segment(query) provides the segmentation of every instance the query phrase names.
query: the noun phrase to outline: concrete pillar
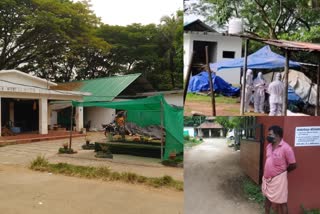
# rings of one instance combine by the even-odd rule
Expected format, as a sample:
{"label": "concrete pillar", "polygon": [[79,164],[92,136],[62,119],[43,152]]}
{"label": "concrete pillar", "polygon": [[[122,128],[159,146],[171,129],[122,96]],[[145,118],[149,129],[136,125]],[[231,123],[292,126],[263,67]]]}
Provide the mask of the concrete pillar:
{"label": "concrete pillar", "polygon": [[40,98],[39,101],[39,134],[48,134],[48,99],[46,98]]}
{"label": "concrete pillar", "polygon": [[14,127],[14,102],[10,102],[9,105],[9,119],[12,123]]}
{"label": "concrete pillar", "polygon": [[51,119],[52,111],[50,106],[48,103],[48,109],[47,113],[48,111],[47,116],[48,126],[50,126],[50,129],[48,130],[52,129]]}
{"label": "concrete pillar", "polygon": [[209,129],[209,135],[210,139],[212,136],[212,132],[211,131],[213,130]]}
{"label": "concrete pillar", "polygon": [[83,127],[83,107],[76,107],[75,124],[76,122],[76,131],[80,132]]}
{"label": "concrete pillar", "polygon": [[224,137],[223,134],[223,130],[221,128],[220,133],[220,137]]}
{"label": "concrete pillar", "polygon": [[1,103],[2,103],[1,100],[1,96],[0,99],[0,136],[2,136],[2,125],[1,120],[2,122],[2,116],[1,118],[2,114]]}

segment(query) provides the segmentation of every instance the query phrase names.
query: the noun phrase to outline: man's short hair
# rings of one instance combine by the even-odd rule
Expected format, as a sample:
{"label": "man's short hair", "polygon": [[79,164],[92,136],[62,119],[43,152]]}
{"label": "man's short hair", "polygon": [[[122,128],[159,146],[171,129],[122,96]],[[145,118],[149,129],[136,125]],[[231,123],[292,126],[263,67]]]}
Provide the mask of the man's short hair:
{"label": "man's short hair", "polygon": [[283,129],[279,126],[275,125],[270,127],[269,127],[268,131],[271,131],[272,130],[274,134],[280,137],[281,139],[283,136]]}

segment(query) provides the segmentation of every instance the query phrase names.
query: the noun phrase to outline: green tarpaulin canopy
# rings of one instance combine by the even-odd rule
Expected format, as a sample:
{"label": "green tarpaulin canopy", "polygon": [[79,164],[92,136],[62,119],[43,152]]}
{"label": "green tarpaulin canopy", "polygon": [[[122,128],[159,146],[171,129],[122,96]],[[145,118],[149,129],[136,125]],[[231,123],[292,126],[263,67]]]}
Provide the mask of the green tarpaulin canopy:
{"label": "green tarpaulin canopy", "polygon": [[163,159],[167,160],[171,152],[176,152],[177,154],[183,152],[183,109],[179,107],[173,107],[167,103],[162,95],[157,95],[151,97],[145,98],[126,101],[110,102],[79,102],[73,101],[73,106],[94,107],[112,108],[115,109],[127,110],[127,120],[135,123],[141,126],[158,125],[162,123],[165,128],[166,132],[165,147],[165,151]]}

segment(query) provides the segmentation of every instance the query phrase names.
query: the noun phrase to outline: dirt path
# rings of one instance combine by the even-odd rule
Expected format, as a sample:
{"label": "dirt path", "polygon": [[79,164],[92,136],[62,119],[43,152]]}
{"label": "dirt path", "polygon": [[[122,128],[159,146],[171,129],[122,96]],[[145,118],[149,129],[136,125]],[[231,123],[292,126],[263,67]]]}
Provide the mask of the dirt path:
{"label": "dirt path", "polygon": [[0,213],[11,214],[44,214],[58,214],[62,213],[75,214],[102,214],[106,213],[115,214],[146,214],[150,213],[157,214],[168,213],[177,214],[182,213],[183,207],[183,192],[177,192],[169,190],[158,189],[115,182],[105,182],[97,180],[93,180],[76,178],[31,171],[20,166],[0,165]]}
{"label": "dirt path", "polygon": [[200,214],[223,213],[251,214],[256,214],[260,212],[258,205],[247,201],[243,196],[242,189],[239,184],[241,179],[244,175],[241,170],[239,164],[240,153],[228,148],[225,139],[210,139],[195,147],[189,148],[185,148],[185,157],[184,161],[185,171],[184,170],[185,178],[185,214]]}
{"label": "dirt path", "polygon": [[[210,102],[190,101],[186,100],[185,105],[185,111],[184,115],[187,116],[192,116],[192,111],[200,112],[204,114],[205,115],[211,115],[212,113],[211,103]],[[219,104],[220,103],[216,104],[216,115],[219,116],[239,116],[240,114],[240,103],[226,104],[227,103]],[[269,114],[254,113],[253,111],[253,107],[250,108],[252,112],[248,113],[245,113],[245,116],[266,116]]]}

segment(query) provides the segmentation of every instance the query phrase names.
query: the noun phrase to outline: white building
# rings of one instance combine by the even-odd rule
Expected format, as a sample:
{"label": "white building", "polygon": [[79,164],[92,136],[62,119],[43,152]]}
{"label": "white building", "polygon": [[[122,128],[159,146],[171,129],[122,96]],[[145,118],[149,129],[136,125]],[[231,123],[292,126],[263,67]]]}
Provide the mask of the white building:
{"label": "white building", "polygon": [[193,127],[184,127],[184,133],[189,133],[187,134],[191,137],[195,137],[196,132],[195,134],[195,128]]}
{"label": "white building", "polygon": [[[89,96],[90,93],[75,91],[53,90],[49,89],[57,84],[16,70],[0,70],[0,112],[1,110],[0,119],[0,137],[1,135],[2,127],[14,127],[16,130],[24,132],[37,132],[40,134],[48,134],[48,129],[51,122],[52,110],[49,104],[50,101],[68,101],[73,100],[82,101],[84,96]],[[75,123],[77,131],[80,131],[83,127],[83,111],[82,107],[76,107],[76,114]]]}
{"label": "white building", "polygon": [[[186,78],[186,75],[192,53],[194,53],[192,67],[193,75],[198,73],[196,70],[206,63],[205,52],[205,46],[208,46],[208,51],[209,63],[212,63],[224,60],[239,58],[241,58],[242,46],[242,38],[236,37],[226,36],[216,31],[201,21],[197,20],[192,22],[191,22],[184,25],[184,78]],[[218,71],[216,74],[221,77],[226,81],[232,84],[240,84],[240,68],[235,69],[229,69]]]}

